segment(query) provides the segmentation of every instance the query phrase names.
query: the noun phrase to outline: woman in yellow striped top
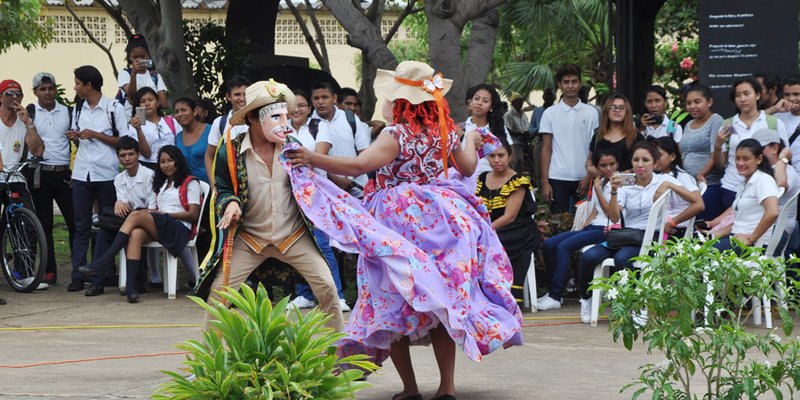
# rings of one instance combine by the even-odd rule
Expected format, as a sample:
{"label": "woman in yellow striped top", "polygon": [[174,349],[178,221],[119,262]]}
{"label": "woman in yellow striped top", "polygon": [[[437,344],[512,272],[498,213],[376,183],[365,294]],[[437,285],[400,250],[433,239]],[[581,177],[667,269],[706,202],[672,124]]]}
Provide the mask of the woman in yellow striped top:
{"label": "woman in yellow striped top", "polygon": [[534,249],[541,244],[541,238],[532,216],[536,211],[536,204],[529,190],[531,185],[529,177],[518,173],[509,167],[512,155],[510,146],[504,142],[504,146],[498,149],[487,157],[492,170],[479,175],[477,185],[476,193],[483,201],[490,213],[493,226],[510,259],[514,274],[512,293],[517,300],[521,302],[523,284]]}

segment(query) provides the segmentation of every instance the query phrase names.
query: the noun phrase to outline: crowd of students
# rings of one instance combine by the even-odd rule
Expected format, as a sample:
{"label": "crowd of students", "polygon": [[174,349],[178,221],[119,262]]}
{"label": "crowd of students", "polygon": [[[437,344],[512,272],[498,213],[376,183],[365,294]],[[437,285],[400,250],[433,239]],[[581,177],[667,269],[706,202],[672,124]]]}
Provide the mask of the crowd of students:
{"label": "crowd of students", "polygon": [[[475,194],[482,198],[514,268],[513,293],[518,300],[533,250],[543,246],[550,291],[537,300],[540,311],[561,307],[573,253],[586,245],[596,245],[580,257],[576,276],[581,299],[587,298],[588,274],[597,262],[612,255],[618,267],[627,267],[637,248],[610,249],[603,244],[606,230],[616,224],[641,228],[657,195],[670,188],[667,233],[680,236],[692,218],[704,220],[708,230],[721,238],[720,247],[730,247],[728,237],[736,236],[747,245],[763,244],[769,236],[780,206],[800,189],[800,143],[800,76],[788,77],[779,91],[769,73],[740,79],[731,87],[731,100],[736,103],[738,113],[727,120],[713,112],[712,91],[700,84],[691,84],[683,93],[690,120],[682,124],[665,115],[670,100],[662,87],[655,85],[646,90],[645,113],[637,120],[626,96],[612,92],[600,109],[581,100],[581,71],[576,65],[565,65],[556,74],[561,101],[555,102],[557,92],[546,92],[547,104],[534,110],[529,123],[521,97],[513,98],[507,113],[495,87],[484,83],[469,89],[465,98],[470,117],[456,126],[460,137],[476,129],[492,133],[504,142],[502,148],[480,160],[473,181]],[[143,38],[134,35],[126,48],[128,65],[117,77],[118,94],[114,100],[102,95],[103,77],[93,66],[77,67],[73,78],[78,100],[73,111],[55,101],[56,77],[43,71],[33,78],[32,89],[37,101],[24,108],[22,85],[9,79],[0,83],[0,107],[3,162],[9,166],[31,156],[43,156],[36,184],[29,182],[31,197],[23,201],[38,210],[51,248],[44,283],[53,284],[57,279],[52,239],[52,202],[60,207],[70,234],[72,270],[67,291],[81,291],[88,281],[87,296],[103,294],[103,280],[114,271],[113,255],[126,248],[127,300],[135,304],[148,283],[136,278],[149,275],[151,287],[159,285],[158,250],[141,253],[141,245],[154,240],[182,259],[197,280],[197,268],[183,248],[195,232],[191,227],[200,217],[198,245],[201,255],[208,251],[208,233],[216,222],[197,213],[204,199],[196,181],[183,186],[189,177],[209,184],[217,146],[248,131],[247,124],[232,124],[231,117],[244,107],[248,79],[237,75],[227,80],[225,95],[231,110],[219,116],[208,100],[175,99],[171,117],[163,113],[169,102],[163,77],[156,71]],[[291,133],[311,152],[355,159],[369,145],[386,124],[362,119],[358,93],[348,88],[337,90],[330,82],[317,82],[309,92],[295,88],[296,107],[291,111]],[[572,230],[543,241],[533,218],[537,208],[531,190],[537,183],[552,213],[571,212],[580,200],[588,200],[587,211]],[[315,236],[336,284],[341,310],[348,311],[336,258],[324,233],[316,229]],[[333,183],[357,198],[369,191],[367,175],[343,176],[319,170]],[[119,233],[101,229],[96,232],[93,263],[86,264],[92,226],[114,215],[122,220]],[[297,281],[293,305],[301,309],[314,306],[316,299],[306,283]],[[789,251],[800,247],[796,223],[790,223],[785,233]],[[540,136],[540,153],[522,155],[524,141]],[[531,156],[537,161],[535,171],[523,171],[522,156]],[[636,181],[623,185],[617,172],[633,172]],[[582,316],[588,318],[588,303],[582,300]],[[149,273],[139,274],[140,265],[148,267]],[[70,140],[78,149],[72,157]],[[778,199],[778,187],[785,189]]]}

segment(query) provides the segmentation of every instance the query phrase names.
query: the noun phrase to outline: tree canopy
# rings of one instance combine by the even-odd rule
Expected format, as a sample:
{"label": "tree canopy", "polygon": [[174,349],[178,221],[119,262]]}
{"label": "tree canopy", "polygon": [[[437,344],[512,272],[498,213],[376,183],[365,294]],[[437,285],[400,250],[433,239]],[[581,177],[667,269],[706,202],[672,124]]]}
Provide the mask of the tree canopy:
{"label": "tree canopy", "polygon": [[0,55],[14,45],[19,45],[28,50],[35,47],[43,47],[52,39],[54,32],[51,20],[40,18],[43,0],[0,0]]}

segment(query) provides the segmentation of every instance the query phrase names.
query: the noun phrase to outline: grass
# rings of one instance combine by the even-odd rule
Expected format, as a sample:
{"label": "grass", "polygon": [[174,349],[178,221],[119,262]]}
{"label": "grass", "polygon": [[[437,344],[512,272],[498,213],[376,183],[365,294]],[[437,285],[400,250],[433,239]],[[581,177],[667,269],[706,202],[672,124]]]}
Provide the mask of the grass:
{"label": "grass", "polygon": [[53,223],[53,235],[56,263],[59,268],[66,266],[69,270],[71,267],[71,255],[68,230],[62,215],[55,215]]}

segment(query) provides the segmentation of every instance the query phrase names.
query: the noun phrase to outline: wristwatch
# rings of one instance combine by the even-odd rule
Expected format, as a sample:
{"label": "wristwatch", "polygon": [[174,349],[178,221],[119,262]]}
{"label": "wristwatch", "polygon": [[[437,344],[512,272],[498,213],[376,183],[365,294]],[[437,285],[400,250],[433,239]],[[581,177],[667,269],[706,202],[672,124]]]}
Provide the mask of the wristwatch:
{"label": "wristwatch", "polygon": [[780,162],[781,160],[784,164],[789,165],[790,161],[785,157],[781,157],[779,160]]}

